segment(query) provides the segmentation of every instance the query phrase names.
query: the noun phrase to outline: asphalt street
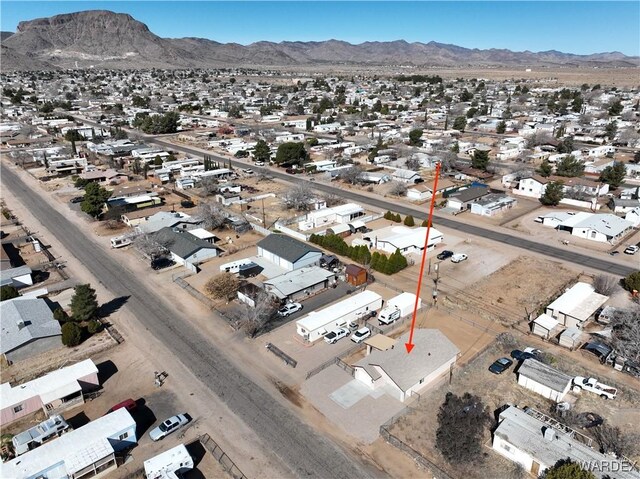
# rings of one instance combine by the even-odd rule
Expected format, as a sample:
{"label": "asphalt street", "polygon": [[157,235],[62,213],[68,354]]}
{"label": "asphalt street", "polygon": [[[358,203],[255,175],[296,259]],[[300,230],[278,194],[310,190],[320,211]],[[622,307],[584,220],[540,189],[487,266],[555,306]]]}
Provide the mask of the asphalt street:
{"label": "asphalt street", "polygon": [[[436,215],[437,219],[435,223],[439,226],[450,228],[470,235],[482,237],[512,246],[577,265],[619,276],[625,276],[640,269],[640,264],[635,268],[573,251],[570,247],[561,248],[523,238],[503,232],[466,223],[446,216]],[[405,215],[411,215],[420,220],[427,219],[427,209],[421,210],[394,202],[365,195],[349,190],[318,182],[310,182],[306,178],[288,174],[274,168],[269,168],[269,175],[293,183],[307,183],[317,190],[338,195],[343,198],[375,207],[384,211],[388,210]],[[199,150],[168,142],[158,138],[144,138],[145,141],[197,156],[204,155]],[[234,160],[234,162],[256,168],[251,163]],[[219,159],[222,163],[229,160],[212,154],[211,156]]]}
{"label": "asphalt street", "polygon": [[[25,185],[17,174],[3,164],[0,168],[3,186],[33,214],[50,233],[56,236],[75,257],[90,269],[95,278],[99,281],[117,297],[129,297],[126,305],[144,327],[168,348],[183,364],[253,430],[265,447],[273,451],[290,469],[295,477],[320,478],[358,478],[373,477],[363,464],[357,462],[329,440],[314,431],[266,391],[256,384],[226,358],[224,354],[200,334],[198,330],[173,311],[157,294],[139,281],[137,277],[117,263],[104,251],[87,238],[87,234],[66,218],[39,195],[34,193]],[[8,196],[6,189],[3,195]]]}

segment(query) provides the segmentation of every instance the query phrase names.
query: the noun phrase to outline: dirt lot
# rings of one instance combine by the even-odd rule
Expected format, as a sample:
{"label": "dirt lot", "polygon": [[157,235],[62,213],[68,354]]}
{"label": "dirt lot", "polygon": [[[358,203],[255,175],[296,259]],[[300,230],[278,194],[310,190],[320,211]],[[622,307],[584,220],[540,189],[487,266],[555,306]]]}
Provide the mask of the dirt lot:
{"label": "dirt lot", "polygon": [[556,295],[565,286],[577,278],[578,273],[565,267],[559,262],[524,256],[520,256],[474,284],[473,291],[466,289],[462,290],[458,282],[448,276],[443,278],[440,283],[443,291],[447,296],[445,301],[462,308],[475,311],[477,315],[493,320],[497,320],[507,326],[518,322],[525,318],[527,312],[535,314],[540,307],[547,304],[548,300]]}
{"label": "dirt lot", "polygon": [[[448,391],[460,395],[466,392],[478,395],[492,412],[506,403],[532,407],[546,414],[551,414],[552,402],[518,385],[512,368],[501,375],[493,375],[486,369],[497,357],[508,356],[511,349],[526,345],[516,343],[508,346],[494,345],[467,366],[455,373],[452,383],[444,385],[428,395],[424,395],[420,401],[412,406],[411,411],[396,421],[389,429],[392,433],[456,477],[464,475],[471,478],[502,477],[509,476],[504,472],[512,469],[512,464],[487,448],[482,467],[468,468],[456,468],[447,464],[435,447],[435,432],[437,428],[437,411]],[[624,390],[614,401],[606,401],[595,395],[586,393],[570,397],[575,413],[596,412],[608,422],[614,421],[621,410],[635,410],[638,420],[637,408],[640,403],[640,396],[636,393]],[[560,355],[556,359],[556,367],[570,374],[589,375],[589,371]],[[626,433],[634,432],[633,423],[621,424],[615,422]],[[490,445],[491,434],[486,430],[485,443]]]}

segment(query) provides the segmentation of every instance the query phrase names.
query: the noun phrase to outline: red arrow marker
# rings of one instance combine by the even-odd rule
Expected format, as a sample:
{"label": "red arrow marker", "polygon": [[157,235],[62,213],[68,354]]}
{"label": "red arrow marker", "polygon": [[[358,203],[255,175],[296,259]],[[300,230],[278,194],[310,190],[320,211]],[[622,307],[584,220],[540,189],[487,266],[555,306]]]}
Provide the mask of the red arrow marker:
{"label": "red arrow marker", "polygon": [[435,203],[435,198],[441,165],[439,162],[436,166],[435,178],[432,191],[432,195],[427,223],[427,227],[424,246],[422,254],[420,271],[417,284],[416,296],[413,313],[410,332],[409,341],[405,345],[408,354],[414,349],[413,338],[416,319],[424,268],[427,253],[429,236],[432,223],[433,214]]}

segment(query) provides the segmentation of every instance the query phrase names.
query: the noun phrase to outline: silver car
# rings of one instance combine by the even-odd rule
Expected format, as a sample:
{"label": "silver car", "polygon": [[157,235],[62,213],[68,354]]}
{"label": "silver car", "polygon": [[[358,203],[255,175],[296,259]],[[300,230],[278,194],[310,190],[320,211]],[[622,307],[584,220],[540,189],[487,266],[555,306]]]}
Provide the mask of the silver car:
{"label": "silver car", "polygon": [[185,414],[179,414],[169,418],[164,421],[158,426],[150,431],[149,434],[150,438],[154,441],[160,440],[187,424],[189,420]]}

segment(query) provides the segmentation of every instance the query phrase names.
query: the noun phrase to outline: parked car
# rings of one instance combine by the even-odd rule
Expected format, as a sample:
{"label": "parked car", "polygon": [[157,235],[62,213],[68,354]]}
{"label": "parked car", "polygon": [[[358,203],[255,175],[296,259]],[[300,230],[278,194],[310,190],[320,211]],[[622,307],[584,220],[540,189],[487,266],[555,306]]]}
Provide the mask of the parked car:
{"label": "parked car", "polygon": [[246,168],[247,169],[242,169],[242,171],[246,174],[250,175],[254,173],[252,169]]}
{"label": "parked car", "polygon": [[122,408],[128,409],[126,410],[130,412],[134,411],[137,407],[137,402],[132,399],[128,399],[126,400],[121,402],[115,405],[108,410],[107,413],[108,414]]}
{"label": "parked car", "polygon": [[296,312],[301,310],[303,307],[300,303],[287,303],[287,304],[278,310],[278,315],[282,317],[286,317]]}
{"label": "parked car", "polygon": [[334,344],[341,339],[347,337],[350,333],[349,329],[345,328],[339,328],[339,329],[332,331],[328,333],[324,336],[325,341],[330,344]]}
{"label": "parked car", "polygon": [[171,266],[175,265],[175,261],[174,261],[167,257],[159,257],[161,258],[156,258],[151,261],[151,265],[152,269],[157,270],[163,269]]}
{"label": "parked car", "polygon": [[265,166],[265,162],[263,161],[256,161],[255,164],[257,166]]}
{"label": "parked car", "polygon": [[508,369],[514,362],[509,359],[505,357],[497,359],[489,368],[489,371],[495,374],[501,374]]}
{"label": "parked car", "polygon": [[523,361],[527,359],[534,358],[535,360],[536,356],[533,354],[528,352],[524,352],[520,350],[513,350],[510,354],[511,358],[517,361]]}
{"label": "parked car", "polygon": [[616,256],[620,254],[621,253],[617,250],[610,252],[609,255],[614,256]]}
{"label": "parked car", "polygon": [[348,324],[348,328],[351,330],[355,330],[358,329],[358,323],[354,321],[353,321]]}
{"label": "parked car", "polygon": [[150,438],[154,441],[160,440],[184,426],[190,421],[185,414],[179,414],[169,418],[164,421],[158,426],[150,431],[149,434]]}
{"label": "parked car", "polygon": [[624,253],[626,254],[633,255],[639,251],[640,249],[640,247],[635,245],[632,245],[625,248]]}
{"label": "parked car", "polygon": [[191,208],[195,207],[195,203],[193,201],[189,200],[181,200],[181,207],[186,208]]}
{"label": "parked car", "polygon": [[454,252],[449,250],[443,250],[442,252],[437,255],[437,259],[441,260],[445,260],[453,256],[454,256]]}
{"label": "parked car", "polygon": [[586,351],[593,354],[598,358],[600,362],[604,364],[611,356],[613,351],[610,347],[603,343],[593,341],[585,344],[582,348]]}
{"label": "parked car", "polygon": [[367,327],[363,327],[352,334],[350,340],[356,343],[360,343],[363,341],[367,338],[371,336],[371,330]]}
{"label": "parked car", "polygon": [[451,261],[454,263],[459,263],[463,261],[467,260],[468,256],[466,254],[460,253],[458,253],[451,256]]}
{"label": "parked car", "polygon": [[84,196],[79,196],[72,198],[69,202],[74,204],[82,202],[84,200]]}

